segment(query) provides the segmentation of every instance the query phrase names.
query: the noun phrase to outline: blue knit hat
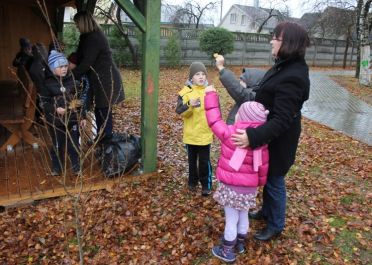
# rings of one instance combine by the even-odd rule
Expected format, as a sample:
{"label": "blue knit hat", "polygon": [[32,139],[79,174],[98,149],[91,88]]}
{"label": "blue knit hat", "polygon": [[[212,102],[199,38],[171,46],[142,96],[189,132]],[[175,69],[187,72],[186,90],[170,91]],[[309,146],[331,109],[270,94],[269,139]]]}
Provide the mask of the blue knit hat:
{"label": "blue knit hat", "polygon": [[54,50],[52,50],[48,58],[48,64],[53,73],[57,67],[59,67],[63,66],[68,65],[68,61],[64,54],[56,51]]}

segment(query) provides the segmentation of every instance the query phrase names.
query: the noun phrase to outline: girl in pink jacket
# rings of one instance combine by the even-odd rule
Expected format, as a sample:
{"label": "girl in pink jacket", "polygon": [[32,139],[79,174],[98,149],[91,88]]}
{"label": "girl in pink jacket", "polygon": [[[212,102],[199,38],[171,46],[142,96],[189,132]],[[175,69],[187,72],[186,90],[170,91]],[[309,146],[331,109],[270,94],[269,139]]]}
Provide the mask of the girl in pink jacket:
{"label": "girl in pink jacket", "polygon": [[245,241],[249,227],[248,212],[250,208],[256,206],[257,187],[265,185],[268,171],[269,154],[267,145],[255,149],[247,148],[241,149],[236,147],[231,140],[231,136],[238,129],[245,129],[249,127],[257,127],[263,124],[266,120],[268,112],[261,103],[251,101],[243,103],[240,107],[235,118],[235,123],[232,125],[227,125],[222,119],[219,106],[218,95],[212,85],[205,89],[206,93],[205,100],[205,107],[208,124],[213,132],[221,140],[221,155],[217,165],[216,176],[219,182],[219,186],[213,197],[220,205],[224,206],[225,216],[225,227],[223,239],[221,244],[212,248],[213,255],[226,262],[232,262],[236,260],[234,247],[239,254],[245,252]]}

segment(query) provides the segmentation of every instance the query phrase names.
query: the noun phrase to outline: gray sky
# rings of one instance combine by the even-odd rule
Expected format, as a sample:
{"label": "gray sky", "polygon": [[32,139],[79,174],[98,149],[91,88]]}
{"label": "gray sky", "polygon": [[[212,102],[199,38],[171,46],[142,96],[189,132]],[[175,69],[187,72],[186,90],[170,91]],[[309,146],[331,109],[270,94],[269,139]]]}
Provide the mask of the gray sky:
{"label": "gray sky", "polygon": [[[280,10],[280,5],[284,3],[289,7],[292,17],[300,18],[305,12],[310,12],[310,9],[303,6],[303,1],[293,0],[260,0],[259,3],[260,7],[268,8],[273,7]],[[254,6],[254,0],[223,0],[223,4],[222,17],[223,17],[233,4],[238,4],[250,6]],[[215,25],[218,24],[220,17],[220,6],[214,13],[209,15],[212,21],[213,20]],[[162,0],[163,3],[171,4],[176,5],[182,5],[185,0]],[[219,1],[217,0],[196,0],[202,4],[206,4],[212,1]]]}

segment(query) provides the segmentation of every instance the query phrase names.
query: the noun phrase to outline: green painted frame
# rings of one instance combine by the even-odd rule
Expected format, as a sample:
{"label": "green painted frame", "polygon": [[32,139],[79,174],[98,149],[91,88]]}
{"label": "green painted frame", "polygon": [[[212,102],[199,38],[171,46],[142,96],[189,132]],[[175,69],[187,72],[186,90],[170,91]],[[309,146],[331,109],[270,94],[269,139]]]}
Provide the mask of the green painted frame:
{"label": "green painted frame", "polygon": [[128,15],[139,28],[143,34],[143,45],[142,49],[143,53],[142,64],[141,95],[141,135],[142,153],[143,169],[144,173],[155,172],[157,167],[157,138],[158,116],[158,102],[159,80],[160,43],[160,16],[161,0],[138,0],[133,3],[129,0],[114,0]]}

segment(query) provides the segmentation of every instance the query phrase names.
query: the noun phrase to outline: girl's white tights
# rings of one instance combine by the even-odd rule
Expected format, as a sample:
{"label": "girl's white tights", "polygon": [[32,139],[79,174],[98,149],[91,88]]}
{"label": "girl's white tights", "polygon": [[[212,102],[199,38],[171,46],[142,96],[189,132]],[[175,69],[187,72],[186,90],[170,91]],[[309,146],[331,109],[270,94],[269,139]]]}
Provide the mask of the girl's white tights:
{"label": "girl's white tights", "polygon": [[224,236],[225,240],[230,241],[236,240],[237,234],[242,234],[246,235],[248,232],[249,226],[248,211],[246,210],[239,210],[226,206],[224,207],[225,215],[225,227]]}

